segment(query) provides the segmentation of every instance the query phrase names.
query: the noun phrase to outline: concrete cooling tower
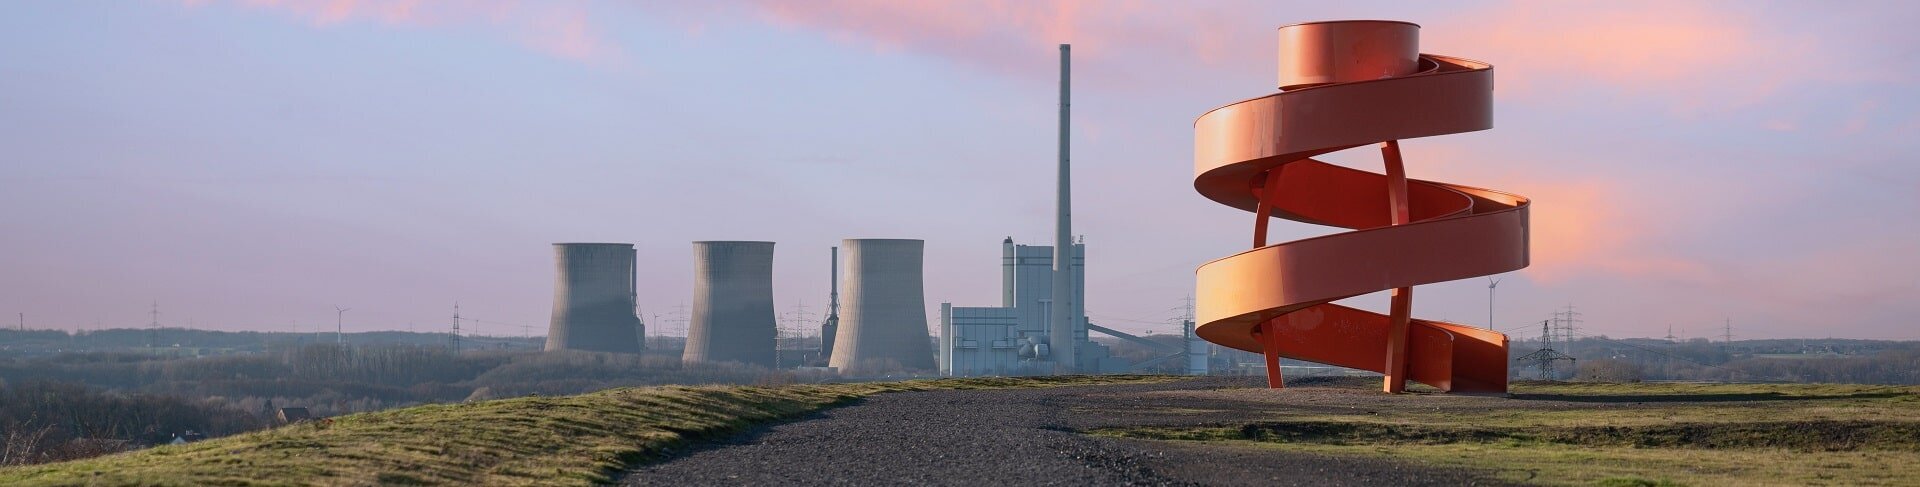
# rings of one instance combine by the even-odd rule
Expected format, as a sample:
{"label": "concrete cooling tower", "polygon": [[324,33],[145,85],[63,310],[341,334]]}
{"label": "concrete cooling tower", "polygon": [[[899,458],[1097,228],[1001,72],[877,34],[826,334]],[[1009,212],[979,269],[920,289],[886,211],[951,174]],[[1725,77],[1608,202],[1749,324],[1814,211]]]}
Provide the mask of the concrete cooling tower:
{"label": "concrete cooling tower", "polygon": [[639,353],[644,347],[644,331],[635,313],[635,251],[632,244],[602,243],[556,243],[554,247],[556,259],[555,293],[546,350],[578,350],[627,353]]}
{"label": "concrete cooling tower", "polygon": [[841,283],[842,313],[829,365],[844,371],[876,366],[890,360],[909,369],[934,369],[935,361],[927,325],[923,286],[923,241],[902,239],[848,239],[843,241],[845,278]]}
{"label": "concrete cooling tower", "polygon": [[771,286],[771,274],[774,243],[747,241],[694,241],[695,269],[694,305],[683,358],[684,362],[717,362],[732,361],[771,367],[775,365],[776,328]]}

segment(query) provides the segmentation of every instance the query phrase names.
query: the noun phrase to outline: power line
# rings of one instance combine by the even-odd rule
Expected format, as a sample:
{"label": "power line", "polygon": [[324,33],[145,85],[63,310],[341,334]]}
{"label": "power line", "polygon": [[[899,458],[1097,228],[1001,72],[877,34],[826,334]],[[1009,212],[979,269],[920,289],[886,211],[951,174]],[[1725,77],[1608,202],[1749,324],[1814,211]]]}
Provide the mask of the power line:
{"label": "power line", "polygon": [[1722,351],[1727,351],[1730,347],[1733,336],[1730,318],[1726,318],[1724,327],[1722,347]]}
{"label": "power line", "polygon": [[1558,310],[1551,313],[1551,325],[1547,341],[1551,343],[1553,335],[1557,335],[1570,344],[1571,337],[1578,324],[1584,322],[1579,317],[1583,314],[1577,312],[1572,304],[1568,304],[1563,310]]}
{"label": "power line", "polygon": [[1536,325],[1534,323],[1530,323],[1525,325],[1521,325],[1509,328],[1498,330],[1499,332],[1504,333],[1515,331],[1518,331],[1522,329],[1530,328]]}
{"label": "power line", "polygon": [[1089,314],[1089,316],[1103,320],[1115,321],[1139,324],[1158,325],[1162,325],[1178,321],[1178,317],[1171,317],[1156,321],[1137,319],[1139,318],[1126,318],[1102,315],[1097,315]]}
{"label": "power line", "polygon": [[160,314],[157,302],[157,300],[152,303],[150,314],[150,318],[148,338],[148,348],[157,347],[159,341],[158,337],[160,325],[158,318]]}
{"label": "power line", "polygon": [[461,323],[460,306],[457,301],[454,306],[454,311],[452,319],[452,329],[450,335],[450,348],[453,353],[459,353],[461,348],[461,332],[460,327]]}
{"label": "power line", "polygon": [[1516,359],[1516,362],[1530,362],[1535,364],[1539,371],[1541,380],[1551,379],[1554,375],[1554,363],[1560,361],[1567,361],[1571,365],[1577,364],[1577,359],[1553,349],[1551,345],[1551,336],[1553,332],[1553,325],[1555,320],[1545,320],[1540,323],[1542,334],[1542,347],[1536,351]]}
{"label": "power line", "polygon": [[1733,374],[1746,374],[1751,378],[1752,374],[1740,370],[1699,362],[1683,357],[1670,354],[1653,349],[1621,341],[1611,339],[1603,336],[1599,336],[1580,334],[1582,338],[1596,339],[1629,347],[1670,359],[1678,360],[1705,367],[1723,370],[1728,372],[1730,380]]}

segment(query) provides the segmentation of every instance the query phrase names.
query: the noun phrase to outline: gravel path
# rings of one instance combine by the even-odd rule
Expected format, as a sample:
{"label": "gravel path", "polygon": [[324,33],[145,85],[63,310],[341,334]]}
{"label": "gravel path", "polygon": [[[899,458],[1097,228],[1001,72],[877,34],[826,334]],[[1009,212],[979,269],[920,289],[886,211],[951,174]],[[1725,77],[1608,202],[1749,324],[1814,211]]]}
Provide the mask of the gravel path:
{"label": "gravel path", "polygon": [[[1262,378],[1204,378],[1173,383],[1004,390],[940,391],[882,394],[794,422],[775,425],[697,449],[670,460],[633,469],[622,482],[626,485],[1449,485],[1484,485],[1492,483],[1471,471],[1439,469],[1377,459],[1316,456],[1272,449],[1146,441],[1089,436],[1075,431],[1117,426],[1218,424],[1247,419],[1244,413],[1277,406],[1363,413],[1353,400],[1379,399],[1375,384],[1294,382],[1284,394],[1257,388]],[[1449,396],[1402,397],[1394,400],[1456,402]]]}

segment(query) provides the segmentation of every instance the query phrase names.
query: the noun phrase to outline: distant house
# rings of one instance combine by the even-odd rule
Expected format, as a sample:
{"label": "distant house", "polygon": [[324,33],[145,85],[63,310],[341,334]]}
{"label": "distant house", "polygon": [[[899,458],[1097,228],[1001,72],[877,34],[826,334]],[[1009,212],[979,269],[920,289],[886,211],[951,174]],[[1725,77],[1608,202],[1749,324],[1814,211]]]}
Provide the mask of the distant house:
{"label": "distant house", "polygon": [[207,438],[205,434],[196,432],[192,430],[188,430],[182,434],[176,434],[169,443],[176,445],[200,441]]}
{"label": "distant house", "polygon": [[286,407],[277,409],[276,419],[279,424],[286,424],[313,419],[307,408],[303,407]]}

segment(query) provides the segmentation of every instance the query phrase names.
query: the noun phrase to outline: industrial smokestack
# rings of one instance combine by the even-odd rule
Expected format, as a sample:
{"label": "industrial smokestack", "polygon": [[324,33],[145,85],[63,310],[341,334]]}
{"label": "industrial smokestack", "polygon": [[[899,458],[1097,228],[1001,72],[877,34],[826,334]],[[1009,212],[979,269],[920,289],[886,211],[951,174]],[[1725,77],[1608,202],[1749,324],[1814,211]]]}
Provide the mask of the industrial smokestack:
{"label": "industrial smokestack", "polygon": [[1070,373],[1077,370],[1076,352],[1077,346],[1071,312],[1074,293],[1071,277],[1074,247],[1071,240],[1069,142],[1070,98],[1070,44],[1060,44],[1060,86],[1056,230],[1053,261],[1052,296],[1048,331],[1051,353],[1057,370]]}
{"label": "industrial smokestack", "polygon": [[931,370],[936,367],[930,336],[927,329],[923,284],[923,241],[902,239],[846,239],[841,245],[849,251],[845,266],[848,277],[840,288],[846,299],[844,321],[839,327],[829,365],[845,371],[896,364],[907,369]]}
{"label": "industrial smokestack", "polygon": [[776,365],[775,345],[776,329],[771,287],[771,273],[774,243],[741,241],[694,241],[695,271],[694,305],[682,362],[716,362],[731,361],[772,367]]}
{"label": "industrial smokestack", "polygon": [[830,247],[830,302],[827,316],[823,322],[821,331],[822,343],[821,357],[828,358],[832,356],[838,328],[839,314],[839,284],[838,273],[839,269],[838,252],[838,247]]}
{"label": "industrial smokestack", "polygon": [[631,353],[638,353],[643,349],[638,318],[634,313],[635,251],[632,244],[604,243],[555,243],[554,247],[556,260],[556,271],[554,303],[545,350],[577,350]]}

